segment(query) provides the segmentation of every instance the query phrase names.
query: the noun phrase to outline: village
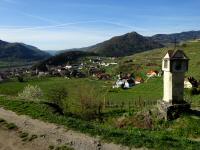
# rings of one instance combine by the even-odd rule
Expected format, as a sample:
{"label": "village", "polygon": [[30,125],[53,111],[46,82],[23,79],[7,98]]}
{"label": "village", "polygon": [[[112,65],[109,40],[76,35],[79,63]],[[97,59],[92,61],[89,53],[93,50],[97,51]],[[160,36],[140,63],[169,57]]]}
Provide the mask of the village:
{"label": "village", "polygon": [[[11,68],[0,70],[0,82],[3,82],[8,81],[11,79],[18,79],[19,82],[25,82],[24,78],[35,77],[39,78],[44,77],[62,77],[66,79],[70,80],[70,78],[91,78],[97,80],[112,80],[113,84],[112,88],[117,88],[128,89],[145,82],[148,82],[149,79],[154,78],[161,78],[163,75],[163,71],[159,70],[152,70],[152,69],[147,71],[145,77],[140,76],[136,76],[135,77],[134,72],[125,73],[121,72],[118,72],[118,74],[113,74],[107,73],[108,68],[112,68],[117,66],[118,65],[117,60],[117,58],[111,57],[112,58],[96,57],[88,57],[90,58],[85,58],[77,63],[69,64],[71,63],[67,62],[62,66],[50,66],[46,65],[45,69],[40,69],[32,67],[27,67]],[[189,77],[185,76],[184,84],[184,88],[187,89],[198,88],[200,85],[200,81],[199,81],[193,77],[189,76]],[[151,64],[147,65],[151,67]]]}

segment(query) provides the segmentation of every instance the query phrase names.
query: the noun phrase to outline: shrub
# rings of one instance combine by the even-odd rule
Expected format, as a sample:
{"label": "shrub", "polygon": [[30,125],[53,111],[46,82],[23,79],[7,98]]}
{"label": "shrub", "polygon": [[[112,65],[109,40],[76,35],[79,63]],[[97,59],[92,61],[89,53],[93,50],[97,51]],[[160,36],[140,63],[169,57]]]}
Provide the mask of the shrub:
{"label": "shrub", "polygon": [[130,122],[129,122],[131,126],[134,126],[138,128],[148,129],[152,129],[154,125],[153,122],[153,117],[151,113],[151,111],[144,111],[146,112],[140,111],[142,112],[139,112],[136,114],[130,117],[130,121],[129,119]]}
{"label": "shrub", "polygon": [[187,47],[187,45],[188,44],[184,43],[180,46],[185,47]]}
{"label": "shrub", "polygon": [[190,95],[196,95],[200,94],[200,89],[195,87],[193,87],[190,91]]}
{"label": "shrub", "polygon": [[19,82],[24,82],[24,80],[23,76],[18,76],[17,79]]}
{"label": "shrub", "polygon": [[25,87],[22,93],[19,93],[18,96],[23,99],[28,100],[39,100],[43,95],[43,93],[41,89],[36,85],[36,86],[29,85]]}
{"label": "shrub", "polygon": [[58,111],[66,112],[70,111],[67,109],[69,108],[67,99],[68,95],[67,89],[65,87],[61,86],[58,87],[54,88],[53,87],[50,91],[47,96],[48,96],[48,101],[49,99],[50,103],[54,104],[54,108],[56,108],[56,106]]}
{"label": "shrub", "polygon": [[98,118],[100,120],[102,120],[102,113],[103,103],[103,99],[102,95],[104,95],[100,92],[96,91],[94,87],[92,87],[84,85],[85,86],[83,86],[79,88],[78,97],[81,109],[81,117],[84,119],[88,120]]}

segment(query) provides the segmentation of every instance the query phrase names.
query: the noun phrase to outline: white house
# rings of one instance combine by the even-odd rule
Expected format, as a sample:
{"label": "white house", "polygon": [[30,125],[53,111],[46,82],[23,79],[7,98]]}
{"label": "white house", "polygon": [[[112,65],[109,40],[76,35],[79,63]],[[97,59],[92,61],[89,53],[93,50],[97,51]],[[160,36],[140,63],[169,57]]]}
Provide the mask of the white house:
{"label": "white house", "polygon": [[114,88],[121,88],[121,87],[125,89],[127,89],[133,87],[135,85],[135,81],[130,79],[129,80],[127,79],[119,79],[119,81],[118,79],[113,87]]}
{"label": "white house", "polygon": [[119,79],[119,81],[118,79],[113,87],[114,88],[120,88],[124,83],[124,81]]}
{"label": "white house", "polygon": [[63,68],[67,69],[71,69],[73,67],[71,65],[67,65]]}
{"label": "white house", "polygon": [[186,78],[184,81],[184,88],[189,89],[191,89],[193,86],[191,82],[189,82]]}

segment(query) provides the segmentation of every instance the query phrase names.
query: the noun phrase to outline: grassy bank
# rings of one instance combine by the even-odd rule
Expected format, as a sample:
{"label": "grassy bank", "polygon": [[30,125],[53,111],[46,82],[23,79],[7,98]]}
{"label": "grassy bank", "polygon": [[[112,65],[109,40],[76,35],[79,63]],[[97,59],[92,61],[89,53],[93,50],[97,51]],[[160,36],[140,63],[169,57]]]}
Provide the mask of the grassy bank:
{"label": "grassy bank", "polygon": [[49,122],[58,124],[63,125],[71,129],[77,130],[83,133],[87,133],[94,136],[99,136],[106,141],[110,141],[121,144],[131,147],[144,147],[156,149],[199,149],[200,145],[200,142],[194,141],[190,139],[200,138],[200,130],[199,126],[200,122],[200,118],[186,115],[184,115],[179,119],[175,121],[167,122],[160,122],[156,128],[152,129],[142,129],[131,127],[124,129],[122,129],[110,126],[105,123],[100,123],[96,121],[86,121],[79,119],[67,116],[63,116],[55,114],[52,111],[47,105],[39,103],[14,100],[10,100],[6,98],[0,97],[0,106],[5,107],[3,108],[9,109],[18,113],[19,114],[23,114],[31,116],[33,118],[40,119]]}

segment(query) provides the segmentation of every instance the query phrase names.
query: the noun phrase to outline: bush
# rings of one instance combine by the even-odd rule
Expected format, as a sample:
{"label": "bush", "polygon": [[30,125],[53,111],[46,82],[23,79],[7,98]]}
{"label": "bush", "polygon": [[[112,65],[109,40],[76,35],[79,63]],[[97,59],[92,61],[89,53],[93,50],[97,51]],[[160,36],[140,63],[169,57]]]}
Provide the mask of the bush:
{"label": "bush", "polygon": [[200,89],[195,87],[193,87],[190,91],[190,95],[196,95],[200,94]]}
{"label": "bush", "polygon": [[41,89],[36,85],[36,86],[29,85],[25,87],[22,93],[19,93],[18,95],[21,99],[30,100],[39,100],[43,95],[43,93]]}
{"label": "bush", "polygon": [[54,104],[55,107],[53,108],[57,107],[58,112],[59,111],[62,111],[64,113],[69,112],[68,108],[69,108],[67,99],[68,95],[67,89],[65,87],[61,86],[54,88],[52,88],[48,94],[48,99],[50,102],[50,103]]}
{"label": "bush", "polygon": [[17,78],[18,82],[24,82],[24,80],[23,76],[18,76]]}
{"label": "bush", "polygon": [[187,44],[185,43],[180,46],[184,47],[187,47]]}
{"label": "bush", "polygon": [[102,95],[104,95],[100,92],[96,91],[94,87],[87,86],[83,85],[85,86],[80,87],[78,95],[80,105],[81,109],[81,117],[86,120],[88,120],[98,118],[100,120],[102,120],[102,113],[103,103],[103,99]]}

